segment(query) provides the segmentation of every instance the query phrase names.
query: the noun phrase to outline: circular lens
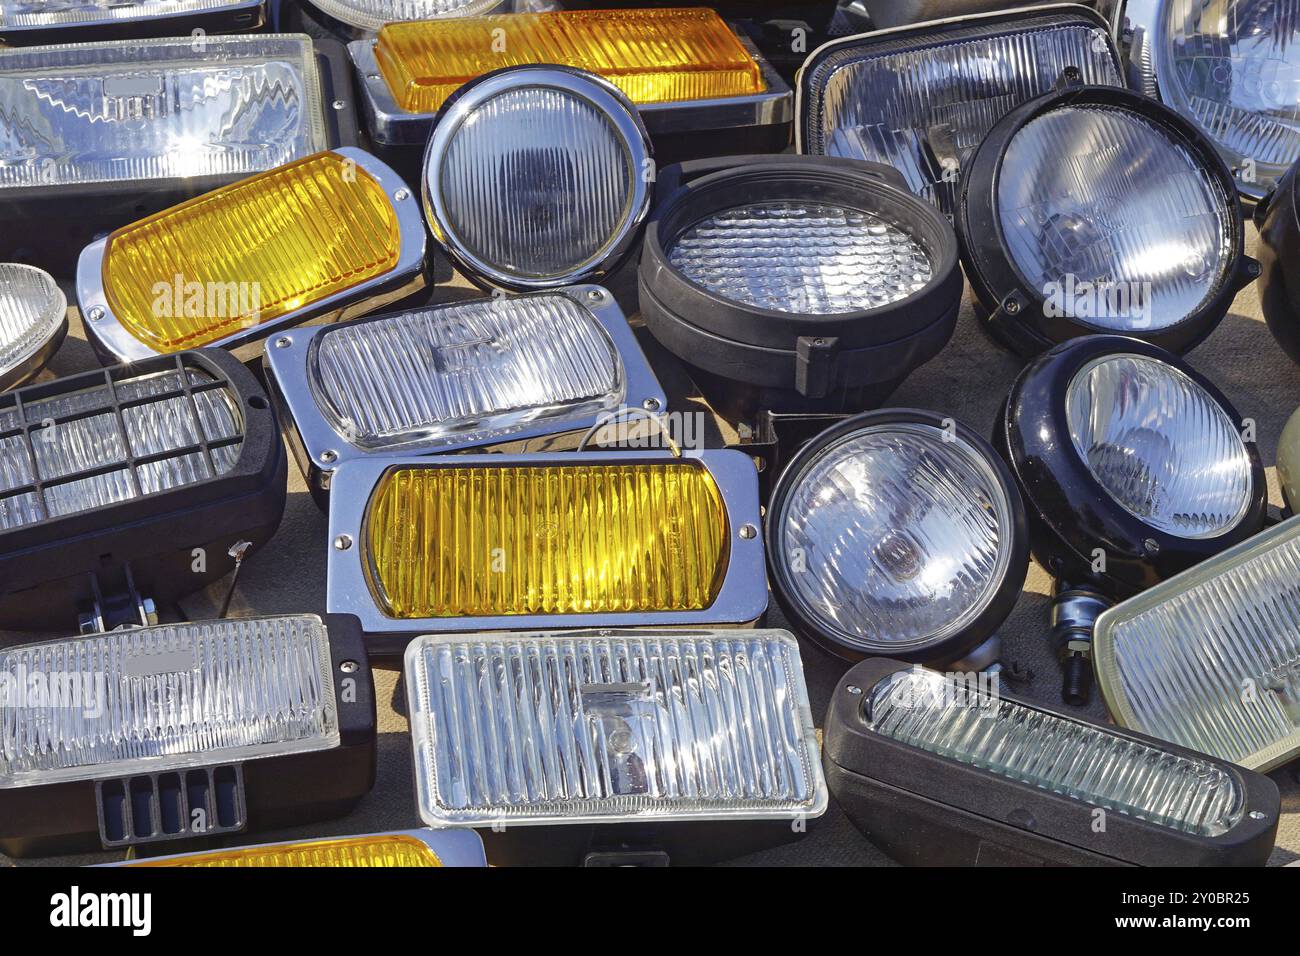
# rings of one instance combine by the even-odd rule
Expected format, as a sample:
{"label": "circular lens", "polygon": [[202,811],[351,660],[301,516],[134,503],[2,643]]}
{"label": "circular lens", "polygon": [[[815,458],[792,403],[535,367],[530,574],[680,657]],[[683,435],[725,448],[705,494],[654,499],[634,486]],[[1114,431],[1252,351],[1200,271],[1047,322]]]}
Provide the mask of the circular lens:
{"label": "circular lens", "polygon": [[880,647],[902,649],[939,641],[965,629],[990,604],[1007,572],[1011,554],[1011,506],[991,464],[972,445],[939,428],[925,424],[891,423],[866,427],[828,445],[813,456],[797,475],[774,523],[778,559],[784,565],[790,595],[814,624],[844,644],[866,651]]}
{"label": "circular lens", "polygon": [[1170,327],[1191,315],[1216,291],[1232,259],[1232,217],[1227,195],[1185,143],[1163,128],[1128,110],[1104,105],[1055,108],[1031,120],[1012,137],[1004,155],[997,191],[998,216],[1011,259],[1030,286],[1046,298],[1045,308],[1099,329],[1140,333]]}
{"label": "circular lens", "polygon": [[0,265],[0,375],[11,372],[39,353],[59,330],[66,316],[66,298],[53,278],[42,270],[22,264],[4,263]]}
{"label": "circular lens", "polygon": [[682,232],[668,252],[669,263],[691,281],[724,298],[753,307],[789,313],[831,314],[873,309],[901,299],[924,287],[932,277],[932,262],[921,244],[907,231],[864,210],[797,201],[773,200],[730,208],[704,217]]}
{"label": "circular lens", "polygon": [[1094,477],[1120,506],[1152,527],[1185,538],[1210,538],[1233,528],[1248,510],[1252,489],[1252,469],[1246,447],[1232,420],[1215,399],[1184,373],[1160,361],[1136,354],[1106,356],[1087,365],[1073,378],[1066,395],[1067,420],[1073,444]]}

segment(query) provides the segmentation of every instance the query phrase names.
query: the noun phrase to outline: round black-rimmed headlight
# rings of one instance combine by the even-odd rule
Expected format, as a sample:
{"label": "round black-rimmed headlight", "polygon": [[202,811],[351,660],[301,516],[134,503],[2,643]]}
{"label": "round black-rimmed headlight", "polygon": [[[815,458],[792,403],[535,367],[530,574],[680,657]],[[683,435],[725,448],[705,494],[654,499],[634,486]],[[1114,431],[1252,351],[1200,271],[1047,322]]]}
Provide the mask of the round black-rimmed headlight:
{"label": "round black-rimmed headlight", "polygon": [[936,413],[912,409],[884,409],[846,419],[812,439],[786,466],[773,491],[766,517],[769,570],[774,593],[795,628],[835,654],[850,659],[880,655],[941,665],[966,660],[976,667],[991,662],[994,652],[974,654],[1011,611],[1026,577],[1029,551],[1023,507],[1012,475],[987,442],[960,423]]}
{"label": "round black-rimmed headlight", "polygon": [[614,268],[634,244],[648,211],[654,174],[649,139],[633,105],[616,86],[592,73],[560,66],[528,65],[498,70],[465,84],[446,101],[439,113],[425,153],[422,176],[424,206],[431,231],[447,255],[472,279],[486,285],[522,290],[550,288],[593,280]]}
{"label": "round black-rimmed headlight", "polygon": [[1242,215],[1233,179],[1210,141],[1179,114],[1136,93],[1115,87],[1078,86],[1038,98],[1010,112],[990,131],[965,171],[956,222],[966,272],[996,339],[1027,357],[1056,343],[1087,334],[1125,334],[1179,353],[1186,352],[1208,336],[1226,313],[1237,291],[1259,274],[1259,263],[1244,254]]}
{"label": "round black-rimmed headlight", "polygon": [[697,161],[663,169],[656,184],[656,206],[646,230],[639,275],[640,308],[646,324],[658,341],[697,370],[697,382],[728,411],[746,413],[758,407],[783,410],[859,410],[881,402],[911,370],[938,353],[953,333],[962,290],[955,235],[937,210],[909,193],[897,171],[876,164],[827,157],[749,156]]}

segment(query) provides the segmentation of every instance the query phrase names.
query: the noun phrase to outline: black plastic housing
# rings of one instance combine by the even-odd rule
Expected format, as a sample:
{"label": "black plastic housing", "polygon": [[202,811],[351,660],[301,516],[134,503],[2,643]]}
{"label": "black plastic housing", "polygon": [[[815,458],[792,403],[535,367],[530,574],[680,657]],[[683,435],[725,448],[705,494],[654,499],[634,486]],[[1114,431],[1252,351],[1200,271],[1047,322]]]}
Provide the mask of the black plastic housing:
{"label": "black plastic housing", "polygon": [[[223,475],[163,491],[0,531],[0,627],[19,629],[63,629],[77,626],[79,604],[124,588],[132,579],[138,595],[167,602],[201,589],[235,569],[235,559],[227,552],[239,541],[251,542],[254,552],[271,537],[281,521],[286,499],[287,459],[270,402],[251,372],[230,354],[218,349],[202,349],[157,357],[33,385],[0,395],[0,415],[29,403],[128,378],[180,368],[197,368],[228,387],[237,400],[244,427],[240,456],[233,468]],[[111,411],[121,423],[122,405],[140,405],[161,397],[103,406],[60,417],[0,428],[0,439],[19,436],[29,443],[47,425]],[[41,486],[39,482],[8,489],[6,496]],[[202,564],[196,564],[195,548],[204,550]]]}
{"label": "black plastic housing", "polygon": [[[889,166],[832,157],[760,155],[702,160],[664,167],[656,183],[656,203],[646,228],[638,277],[640,310],[647,327],[659,342],[690,365],[698,385],[718,410],[734,418],[751,418],[759,409],[795,412],[859,411],[879,404],[918,366],[934,356],[946,345],[955,327],[963,287],[953,229],[935,209],[908,192],[900,175]],[[668,263],[668,254],[678,236],[705,215],[764,199],[804,200],[862,208],[906,227],[923,244],[933,263],[931,282],[910,296],[876,309],[827,315],[789,313],[757,308],[720,296],[686,278]]]}
{"label": "black plastic housing", "polygon": [[[868,655],[889,655],[905,661],[944,666],[960,661],[986,641],[1009,615],[1019,597],[1028,571],[1029,541],[1024,507],[1014,476],[987,441],[960,422],[937,413],[917,409],[895,408],[873,411],[842,420],[804,444],[784,468],[773,489],[766,509],[765,528],[769,581],[780,608],[797,633],[844,660],[857,661]],[[802,478],[809,463],[828,446],[866,427],[900,423],[925,424],[941,430],[951,428],[954,434],[982,454],[994,472],[1010,506],[1011,526],[1001,531],[1010,537],[1011,554],[1004,577],[997,585],[994,596],[971,625],[947,637],[905,650],[884,642],[866,649],[847,644],[813,620],[792,597],[791,570],[786,556],[778,554],[776,525],[784,513],[785,501]]]}
{"label": "black plastic housing", "polygon": [[[1108,355],[1129,353],[1156,359],[1182,372],[1207,392],[1241,430],[1243,419],[1220,390],[1178,357],[1150,343],[1122,336],[1100,335],[1080,338],[1055,346],[1026,367],[1013,384],[1005,408],[995,427],[994,445],[1007,460],[1020,485],[1027,511],[1033,556],[1052,575],[1077,585],[1089,583],[1108,596],[1124,599],[1261,531],[1265,517],[1267,488],[1264,471],[1254,442],[1244,443],[1251,467],[1251,499],[1241,522],[1224,533],[1209,538],[1184,538],[1149,525],[1118,504],[1094,477],[1072,443],[1066,412],[1066,391],[1077,373],[1089,362]],[[1104,572],[1093,571],[1093,550],[1099,548],[1105,552]]]}
{"label": "black plastic housing", "polygon": [[[365,642],[357,619],[346,615],[322,615],[330,636],[330,650],[341,744],[333,749],[248,760],[237,764],[218,762],[177,771],[183,778],[192,772],[228,774],[232,768],[242,779],[243,825],[222,826],[223,817],[213,811],[211,836],[197,836],[189,831],[152,833],[148,837],[106,840],[101,836],[102,814],[99,796],[106,782],[120,781],[130,793],[132,781],[152,774],[73,781],[0,790],[0,851],[12,857],[23,857],[92,851],[107,846],[167,843],[166,853],[210,847],[220,833],[255,832],[334,818],[347,814],[374,785],[376,762],[376,708],[372,673],[367,662]],[[169,776],[169,770],[159,769],[158,776]]]}
{"label": "black plastic housing", "polygon": [[1148,332],[1136,328],[1123,333],[1180,354],[1191,350],[1210,334],[1226,314],[1237,292],[1260,275],[1260,263],[1244,253],[1244,226],[1235,180],[1212,143],[1192,124],[1170,108],[1137,93],[1119,87],[1075,85],[1041,96],[1012,110],[991,129],[964,172],[955,223],[967,278],[976,294],[989,331],[998,342],[1029,359],[1055,344],[1085,335],[1113,333],[1082,319],[1048,314],[1046,294],[1024,278],[1009,253],[998,212],[998,192],[1004,157],[1012,138],[1033,119],[1063,107],[1100,106],[1124,109],[1164,129],[1171,137],[1182,142],[1216,184],[1229,217],[1231,253],[1211,295],[1195,311],[1170,326]]}
{"label": "black plastic housing", "polygon": [[[863,706],[880,680],[910,665],[877,657],[856,665],[841,679],[832,696],[825,721],[823,762],[831,794],[852,822],[891,858],[908,865],[1263,866],[1273,849],[1281,802],[1277,787],[1267,776],[1118,727],[1101,728],[1113,736],[1144,743],[1163,751],[1212,763],[1233,777],[1245,796],[1241,820],[1225,834],[1210,837],[1159,825],[1116,810],[1106,811],[1103,828],[1096,827],[1096,807],[1082,800],[1015,780],[874,733],[864,718]],[[1057,713],[1047,708],[1002,695],[1044,713]]]}
{"label": "black plastic housing", "polygon": [[1262,311],[1271,332],[1279,345],[1294,362],[1300,364],[1300,207],[1297,202],[1297,190],[1300,186],[1300,162],[1290,168],[1267,197],[1256,206],[1255,220],[1260,236],[1259,250],[1261,267],[1259,292]]}

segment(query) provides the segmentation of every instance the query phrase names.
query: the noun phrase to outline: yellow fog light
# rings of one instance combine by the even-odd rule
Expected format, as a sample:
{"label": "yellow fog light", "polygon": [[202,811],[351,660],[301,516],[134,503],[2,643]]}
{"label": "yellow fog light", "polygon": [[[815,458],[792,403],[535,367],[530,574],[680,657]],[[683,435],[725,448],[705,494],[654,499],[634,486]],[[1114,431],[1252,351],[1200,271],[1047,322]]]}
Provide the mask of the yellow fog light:
{"label": "yellow fog light", "polygon": [[483,847],[479,836],[470,830],[414,830],[387,833],[257,845],[131,861],[118,865],[134,867],[242,868],[300,867],[337,867],[348,868],[485,866]]}

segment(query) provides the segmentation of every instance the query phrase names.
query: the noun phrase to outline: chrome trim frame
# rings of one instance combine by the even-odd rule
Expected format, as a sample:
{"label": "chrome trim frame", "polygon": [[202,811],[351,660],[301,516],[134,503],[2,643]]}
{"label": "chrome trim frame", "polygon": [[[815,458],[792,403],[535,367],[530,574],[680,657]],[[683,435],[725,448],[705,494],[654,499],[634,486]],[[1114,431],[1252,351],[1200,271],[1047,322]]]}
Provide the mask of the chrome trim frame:
{"label": "chrome trim frame", "polygon": [[[614,409],[597,415],[524,423],[486,438],[450,438],[437,442],[416,442],[371,449],[352,444],[329,423],[315,399],[311,373],[313,346],[326,327],[316,326],[284,333],[267,342],[264,361],[270,393],[277,406],[281,427],[313,492],[328,493],[334,471],[341,463],[355,459],[397,455],[410,456],[454,452],[477,447],[481,448],[589,429],[612,416]],[[610,338],[623,364],[625,389],[622,408],[665,410],[668,400],[633,332],[612,294],[600,286],[584,285],[532,294],[565,295],[589,310]],[[420,305],[409,311],[428,311],[476,304],[473,300]],[[488,304],[509,299],[483,299],[475,301]]]}
{"label": "chrome trim frame", "polygon": [[[256,342],[279,329],[311,319],[330,321],[361,315],[424,285],[425,230],[417,198],[397,173],[369,153],[351,146],[328,151],[342,155],[373,176],[393,203],[399,224],[400,244],[397,264],[387,273],[331,295],[265,323],[259,324],[202,346],[219,347],[238,352],[239,347]],[[104,257],[109,237],[102,237],[83,249],[78,262],[75,285],[78,304],[88,341],[106,364],[135,361],[159,354],[134,337],[114,314],[105,293],[103,279]],[[274,170],[254,175],[268,176]]]}
{"label": "chrome trim frame", "polygon": [[[207,8],[180,11],[169,9],[155,14],[127,17],[102,16],[97,18],[79,19],[37,24],[16,25],[7,23],[0,26],[0,36],[19,36],[65,30],[71,34],[82,30],[109,29],[137,24],[147,24],[151,30],[164,24],[174,24],[178,35],[188,35],[187,22],[195,19],[216,18],[230,21],[223,26],[229,31],[235,32],[254,29],[266,23],[267,0],[229,0],[225,3]],[[241,22],[246,13],[257,12],[255,21]],[[208,29],[208,34],[217,34],[216,29]],[[87,39],[79,36],[78,41]]]}
{"label": "chrome trim frame", "polygon": [[[345,463],[335,471],[330,502],[326,602],[327,612],[356,615],[366,635],[447,633],[645,626],[748,624],[757,620],[767,608],[768,596],[757,470],[750,456],[730,448],[683,453],[680,459],[667,452],[601,451],[514,455],[466,455],[443,458],[366,458]],[[471,467],[477,465],[560,465],[671,462],[694,459],[707,468],[717,484],[724,507],[730,541],[724,581],[713,606],[702,610],[638,613],[531,615],[397,619],[384,616],[373,598],[365,565],[368,561],[365,528],[372,494],[386,471],[403,467]]]}
{"label": "chrome trim frame", "polygon": [[137,866],[144,863],[163,863],[211,854],[293,846],[309,842],[320,842],[400,836],[412,838],[424,844],[435,854],[443,867],[487,867],[483,842],[475,830],[465,827],[448,827],[439,829],[426,828],[386,831],[371,833],[305,837],[293,840],[193,850],[186,852],[95,865],[101,868],[116,868]]}
{"label": "chrome trim frame", "polygon": [[[735,97],[677,101],[636,106],[642,121],[651,136],[786,124],[794,117],[794,93],[777,72],[761,55],[750,39],[741,32],[732,30],[758,65],[767,87],[765,92]],[[374,52],[375,37],[349,42],[348,49],[355,71],[368,132],[376,143],[395,146],[425,144],[437,113],[408,113],[398,105],[379,69]]]}

